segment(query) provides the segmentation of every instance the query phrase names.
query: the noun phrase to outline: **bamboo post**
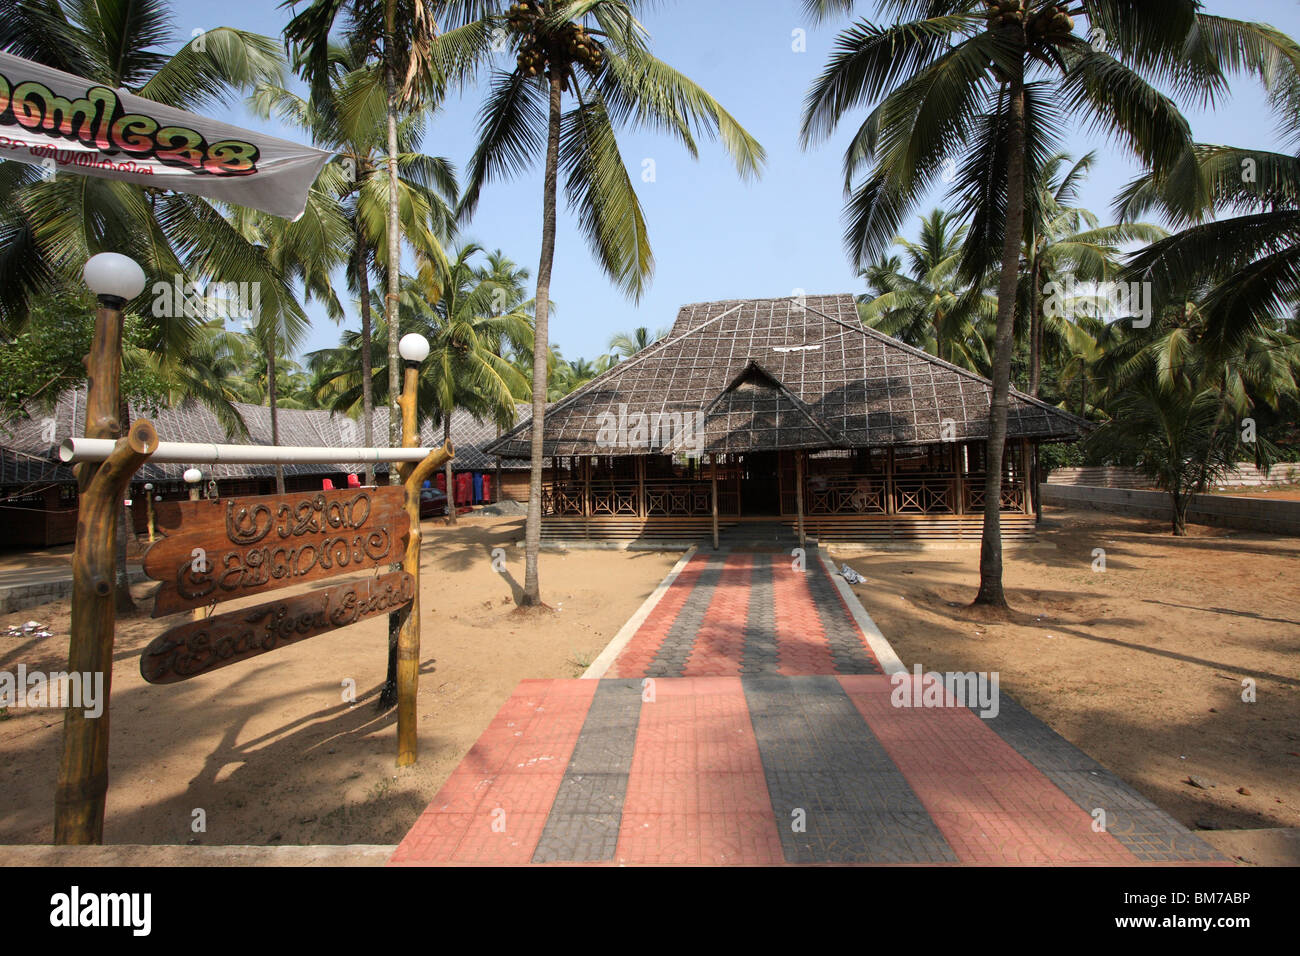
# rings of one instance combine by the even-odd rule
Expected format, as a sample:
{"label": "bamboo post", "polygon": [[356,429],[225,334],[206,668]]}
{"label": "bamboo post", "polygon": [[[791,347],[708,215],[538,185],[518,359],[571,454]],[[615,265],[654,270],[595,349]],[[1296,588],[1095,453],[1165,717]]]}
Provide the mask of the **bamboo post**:
{"label": "bamboo post", "polygon": [[[401,613],[397,644],[397,723],[398,745],[397,767],[409,766],[418,760],[417,702],[420,656],[420,560],[421,532],[419,512],[421,486],[428,477],[454,457],[454,448],[449,441],[440,448],[433,450],[422,461],[400,463],[397,470],[404,487],[406,511],[410,520],[410,530],[401,568],[415,579],[413,600]],[[402,418],[402,447],[415,447],[419,440],[416,403],[417,399],[418,363],[407,361],[402,392],[399,401]],[[448,502],[454,501],[454,489],[448,489]]]}
{"label": "bamboo post", "polygon": [[713,549],[718,551],[719,545],[719,514],[717,468],[717,453],[710,455],[711,489],[712,537]]}
{"label": "bamboo post", "polygon": [[84,463],[78,470],[79,500],[76,539],[73,560],[73,589],[69,652],[69,673],[103,674],[103,708],[100,717],[87,717],[83,708],[68,707],[65,711],[63,745],[56,790],[54,838],[56,844],[101,844],[108,777],[108,726],[114,634],[114,590],[118,509],[131,477],[157,446],[157,434],[149,421],[137,420],[126,439],[122,437],[120,390],[124,297],[100,293],[90,354],[85,359],[88,380],[85,427],[85,437],[117,440],[111,455],[99,464]]}
{"label": "bamboo post", "polygon": [[795,459],[795,491],[797,532],[799,545],[803,547],[806,543],[804,516],[804,455],[802,451],[797,450],[793,452]]}
{"label": "bamboo post", "polygon": [[108,783],[108,726],[115,624],[114,588],[118,507],[132,476],[157,446],[158,438],[152,423],[137,419],[126,438],[119,439],[112,455],[95,469],[80,496],[73,566],[72,614],[68,671],[85,676],[103,674],[103,710],[99,717],[88,717],[83,708],[70,706],[65,711],[63,745],[55,802],[55,844],[102,844],[105,803]]}
{"label": "bamboo post", "polygon": [[146,483],[144,487],[146,502],[146,523],[147,539],[150,544],[154,543],[156,531],[153,505],[154,497],[154,491],[152,483]]}
{"label": "bamboo post", "polygon": [[[182,476],[188,485],[188,496],[190,501],[199,501],[201,497],[201,491],[202,473],[196,468],[188,468]],[[191,612],[191,618],[195,621],[200,621],[204,619],[206,613],[202,607],[196,607]]]}

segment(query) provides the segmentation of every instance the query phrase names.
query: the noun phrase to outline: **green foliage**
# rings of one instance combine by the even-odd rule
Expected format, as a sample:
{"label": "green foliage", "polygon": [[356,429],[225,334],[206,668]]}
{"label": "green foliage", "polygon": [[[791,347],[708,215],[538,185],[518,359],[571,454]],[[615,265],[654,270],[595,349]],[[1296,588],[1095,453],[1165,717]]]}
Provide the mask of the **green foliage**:
{"label": "green foliage", "polygon": [[[90,292],[62,291],[44,296],[35,302],[21,331],[4,342],[0,350],[0,416],[7,418],[24,417],[29,413],[26,406],[51,407],[63,390],[83,385],[87,381],[83,359],[90,351],[94,330],[96,303]],[[138,408],[151,409],[165,404],[168,390],[167,378],[151,363],[141,360],[152,339],[151,325],[137,315],[129,313],[124,319],[123,344],[127,359],[123,365],[122,394]]]}

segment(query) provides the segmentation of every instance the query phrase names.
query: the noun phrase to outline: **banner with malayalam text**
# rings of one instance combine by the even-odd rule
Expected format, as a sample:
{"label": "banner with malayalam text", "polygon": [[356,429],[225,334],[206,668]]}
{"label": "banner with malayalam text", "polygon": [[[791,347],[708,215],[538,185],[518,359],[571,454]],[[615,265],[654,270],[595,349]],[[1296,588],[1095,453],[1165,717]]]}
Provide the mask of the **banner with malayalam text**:
{"label": "banner with malayalam text", "polygon": [[256,209],[288,219],[297,219],[304,211],[309,190],[331,153],[223,123],[109,87],[0,51],[0,158],[41,166],[50,172],[65,172],[121,180],[145,186],[191,194]]}

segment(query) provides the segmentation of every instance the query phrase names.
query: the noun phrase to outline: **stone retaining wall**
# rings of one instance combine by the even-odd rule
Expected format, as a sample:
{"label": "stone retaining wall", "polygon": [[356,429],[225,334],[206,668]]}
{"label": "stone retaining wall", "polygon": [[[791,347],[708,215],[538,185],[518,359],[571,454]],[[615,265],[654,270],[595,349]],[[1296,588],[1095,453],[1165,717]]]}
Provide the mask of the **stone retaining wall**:
{"label": "stone retaining wall", "polygon": [[[1188,511],[1187,520],[1192,523],[1295,536],[1300,536],[1300,501],[1272,500],[1264,498],[1196,495]],[[1172,522],[1172,506],[1169,496],[1161,491],[1079,486],[1059,484],[1042,484],[1040,490],[1042,504],[1105,511],[1111,513],[1159,519]]]}

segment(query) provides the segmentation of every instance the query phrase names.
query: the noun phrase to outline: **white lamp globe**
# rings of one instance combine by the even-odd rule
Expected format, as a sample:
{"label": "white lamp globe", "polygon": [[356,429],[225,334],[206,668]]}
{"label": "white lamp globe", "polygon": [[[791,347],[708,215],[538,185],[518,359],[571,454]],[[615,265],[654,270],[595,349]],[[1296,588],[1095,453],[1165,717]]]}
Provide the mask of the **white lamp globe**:
{"label": "white lamp globe", "polygon": [[418,364],[428,357],[430,349],[429,341],[423,336],[417,333],[408,333],[402,337],[399,343],[399,353],[405,361]]}
{"label": "white lamp globe", "polygon": [[202,480],[202,472],[196,468],[188,468],[183,474],[184,481],[190,484],[196,484]]}
{"label": "white lamp globe", "polygon": [[130,301],[142,292],[146,283],[146,276],[141,267],[131,258],[117,253],[106,252],[97,254],[88,260],[83,270],[83,277],[88,287],[98,295],[115,297]]}

